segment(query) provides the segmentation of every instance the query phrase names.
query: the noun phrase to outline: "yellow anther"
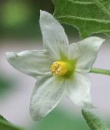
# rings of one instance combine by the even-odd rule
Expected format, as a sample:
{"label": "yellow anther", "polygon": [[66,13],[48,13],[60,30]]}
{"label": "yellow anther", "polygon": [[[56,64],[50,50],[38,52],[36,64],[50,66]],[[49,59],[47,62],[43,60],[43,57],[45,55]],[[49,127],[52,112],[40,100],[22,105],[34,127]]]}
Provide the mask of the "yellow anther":
{"label": "yellow anther", "polygon": [[68,64],[66,62],[60,61],[55,61],[57,62],[52,62],[54,63],[50,66],[52,67],[50,68],[53,75],[63,76],[64,75],[68,72]]}

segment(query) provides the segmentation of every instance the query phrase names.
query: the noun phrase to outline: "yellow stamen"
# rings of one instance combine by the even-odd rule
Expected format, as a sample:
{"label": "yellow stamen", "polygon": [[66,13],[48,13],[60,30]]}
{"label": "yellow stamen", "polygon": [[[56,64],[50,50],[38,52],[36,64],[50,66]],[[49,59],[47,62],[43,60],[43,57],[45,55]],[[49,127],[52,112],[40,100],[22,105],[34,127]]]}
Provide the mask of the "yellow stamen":
{"label": "yellow stamen", "polygon": [[54,62],[51,66],[51,68],[50,68],[53,75],[63,76],[63,75],[67,74],[68,70],[68,64],[65,62],[61,61],[58,61]]}

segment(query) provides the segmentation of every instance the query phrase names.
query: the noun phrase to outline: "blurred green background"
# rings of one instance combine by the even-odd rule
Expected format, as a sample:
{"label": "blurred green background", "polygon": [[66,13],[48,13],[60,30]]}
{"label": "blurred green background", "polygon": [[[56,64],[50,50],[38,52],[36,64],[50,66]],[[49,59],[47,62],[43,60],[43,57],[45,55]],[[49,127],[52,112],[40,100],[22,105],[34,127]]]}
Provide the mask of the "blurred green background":
{"label": "blurred green background", "polygon": [[[13,123],[26,127],[29,129],[36,130],[89,130],[89,129],[84,120],[81,114],[81,110],[80,109],[76,110],[75,109],[70,107],[70,109],[66,110],[66,106],[64,109],[64,104],[59,106],[46,117],[40,121],[38,122],[33,122],[29,114],[29,104],[31,92],[35,83],[33,79],[31,79],[29,83],[28,77],[27,76],[25,80],[23,77],[25,77],[26,76],[17,71],[12,68],[7,62],[5,58],[5,52],[8,51],[21,51],[25,49],[32,49],[36,47],[41,48],[40,46],[42,46],[41,35],[39,24],[39,9],[44,10],[49,12],[52,13],[54,12],[54,6],[51,0],[0,0],[0,113]],[[64,25],[66,32],[70,39],[74,37],[78,37],[78,31],[74,28],[70,26]],[[39,43],[39,44],[37,47],[37,43]]]}
{"label": "blurred green background", "polygon": [[[0,34],[0,38],[29,38],[38,36],[39,32],[39,27],[38,23],[39,13],[40,5],[42,5],[42,9],[44,7],[45,9],[45,4],[43,5],[41,4],[45,2],[38,0],[19,0],[1,0],[0,3]],[[53,7],[52,5],[52,8],[48,9],[51,10],[52,10]],[[47,9],[49,8],[47,7],[46,7]],[[48,4],[48,1],[47,2]]]}
{"label": "blurred green background", "polygon": [[[40,30],[38,22],[39,16],[39,10],[45,10],[51,13],[53,13],[54,9],[54,6],[51,0],[17,0],[1,0],[0,3],[0,37],[1,39],[8,38],[29,38],[39,38],[40,34]],[[76,32],[76,30],[68,26],[67,28],[68,32],[71,30]]]}

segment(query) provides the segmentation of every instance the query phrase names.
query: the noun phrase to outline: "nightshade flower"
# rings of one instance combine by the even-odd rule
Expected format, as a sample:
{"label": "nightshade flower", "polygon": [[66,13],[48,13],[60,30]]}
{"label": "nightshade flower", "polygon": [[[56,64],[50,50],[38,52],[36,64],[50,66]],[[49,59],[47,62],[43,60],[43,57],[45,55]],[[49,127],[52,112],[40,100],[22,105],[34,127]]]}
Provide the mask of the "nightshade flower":
{"label": "nightshade flower", "polygon": [[34,77],[34,78],[38,79],[32,94],[30,106],[30,113],[32,117],[34,120],[38,120],[43,117],[47,115],[50,111],[52,111],[65,95],[69,97],[71,101],[77,105],[83,107],[90,108],[92,107],[92,103],[90,95],[90,81],[88,76],[88,72],[89,72],[97,56],[98,51],[101,45],[104,41],[105,40],[98,37],[95,37],[95,36],[87,38],[77,43],[73,43],[69,45],[68,39],[63,28],[57,20],[50,14],[44,11],[40,11],[40,25],[43,37],[43,40],[44,50],[40,50],[24,51],[18,53],[14,52],[8,52],[7,54],[7,58],[10,64],[17,69],[22,72],[29,75]]}

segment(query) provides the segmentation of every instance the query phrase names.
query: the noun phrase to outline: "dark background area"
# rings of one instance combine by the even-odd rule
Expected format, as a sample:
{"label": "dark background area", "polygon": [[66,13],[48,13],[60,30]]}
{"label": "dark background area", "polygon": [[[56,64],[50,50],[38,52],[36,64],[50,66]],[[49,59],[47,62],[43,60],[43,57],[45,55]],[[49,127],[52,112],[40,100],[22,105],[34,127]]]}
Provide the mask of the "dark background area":
{"label": "dark background area", "polygon": [[[44,10],[49,12],[52,13],[54,12],[54,6],[52,2],[52,0],[17,0],[1,0],[0,3],[0,39],[19,39],[23,38],[23,39],[39,38],[41,35],[38,20],[39,22],[39,10]],[[72,31],[72,33],[77,34],[78,34],[75,28],[71,28],[70,26],[65,26],[66,30],[68,33]]]}
{"label": "dark background area", "polygon": [[1,0],[0,3],[0,38],[4,39],[5,38],[24,38],[29,37],[27,38],[37,37],[39,34],[39,27],[38,23],[39,15],[39,10],[45,10],[52,13],[54,9],[54,6],[51,0],[30,0]]}

